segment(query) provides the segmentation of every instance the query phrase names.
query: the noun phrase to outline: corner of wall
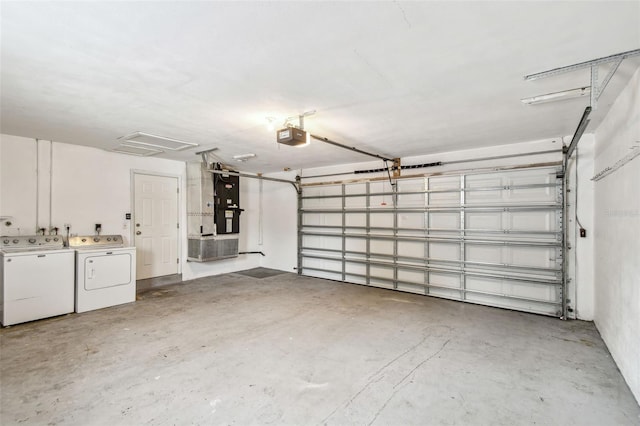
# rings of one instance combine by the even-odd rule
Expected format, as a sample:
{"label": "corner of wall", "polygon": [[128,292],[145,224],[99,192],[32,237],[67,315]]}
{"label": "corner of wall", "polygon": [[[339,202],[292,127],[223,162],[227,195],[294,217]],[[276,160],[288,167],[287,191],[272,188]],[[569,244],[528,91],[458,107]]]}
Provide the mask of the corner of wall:
{"label": "corner of wall", "polygon": [[[613,358],[636,398],[640,401],[640,263],[637,258],[640,251],[640,187],[640,156],[636,158],[594,184],[595,274],[595,300],[594,321]],[[621,93],[596,131],[596,139],[594,163],[596,173],[613,165],[627,154],[640,138],[640,67]]]}

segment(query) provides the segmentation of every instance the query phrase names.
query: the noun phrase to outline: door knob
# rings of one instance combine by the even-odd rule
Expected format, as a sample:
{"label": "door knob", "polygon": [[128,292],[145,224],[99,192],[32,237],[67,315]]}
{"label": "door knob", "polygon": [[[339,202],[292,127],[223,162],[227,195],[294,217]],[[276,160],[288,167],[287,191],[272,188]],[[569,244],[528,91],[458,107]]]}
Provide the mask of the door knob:
{"label": "door knob", "polygon": [[141,235],[141,231],[137,231],[136,234],[137,235]]}

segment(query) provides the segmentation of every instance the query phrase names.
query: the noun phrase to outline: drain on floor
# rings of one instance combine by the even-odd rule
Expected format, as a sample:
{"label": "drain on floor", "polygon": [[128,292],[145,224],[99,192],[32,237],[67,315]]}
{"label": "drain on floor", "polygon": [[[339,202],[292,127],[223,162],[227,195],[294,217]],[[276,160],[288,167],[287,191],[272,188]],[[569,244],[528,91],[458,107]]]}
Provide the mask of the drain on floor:
{"label": "drain on floor", "polygon": [[235,272],[238,274],[254,278],[261,279],[279,275],[287,273],[287,272],[266,268],[257,267],[259,268],[255,268],[243,271]]}

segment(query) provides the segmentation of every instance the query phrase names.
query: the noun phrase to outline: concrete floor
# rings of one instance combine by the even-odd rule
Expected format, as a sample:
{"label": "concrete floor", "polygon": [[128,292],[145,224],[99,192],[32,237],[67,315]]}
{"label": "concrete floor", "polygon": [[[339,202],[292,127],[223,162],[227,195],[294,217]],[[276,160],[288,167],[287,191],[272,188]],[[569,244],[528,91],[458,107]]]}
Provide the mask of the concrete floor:
{"label": "concrete floor", "polygon": [[640,424],[640,410],[592,323],[561,320],[414,295],[285,274],[262,279],[229,273],[143,293],[137,303],[14,326],[1,330],[1,424],[136,425],[236,424],[357,425],[461,424],[626,425]]}

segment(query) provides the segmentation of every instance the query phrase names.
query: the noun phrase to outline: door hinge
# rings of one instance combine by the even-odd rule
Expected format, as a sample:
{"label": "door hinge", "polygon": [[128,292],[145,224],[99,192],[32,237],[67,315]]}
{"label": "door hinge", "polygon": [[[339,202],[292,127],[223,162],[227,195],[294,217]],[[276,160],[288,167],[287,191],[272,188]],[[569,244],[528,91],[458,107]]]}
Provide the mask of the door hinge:
{"label": "door hinge", "polygon": [[177,227],[179,230],[179,223],[177,223]]}
{"label": "door hinge", "polygon": [[176,192],[179,193],[179,188],[176,188]]}
{"label": "door hinge", "polygon": [[176,261],[177,264],[179,264],[179,258],[177,258]]}

